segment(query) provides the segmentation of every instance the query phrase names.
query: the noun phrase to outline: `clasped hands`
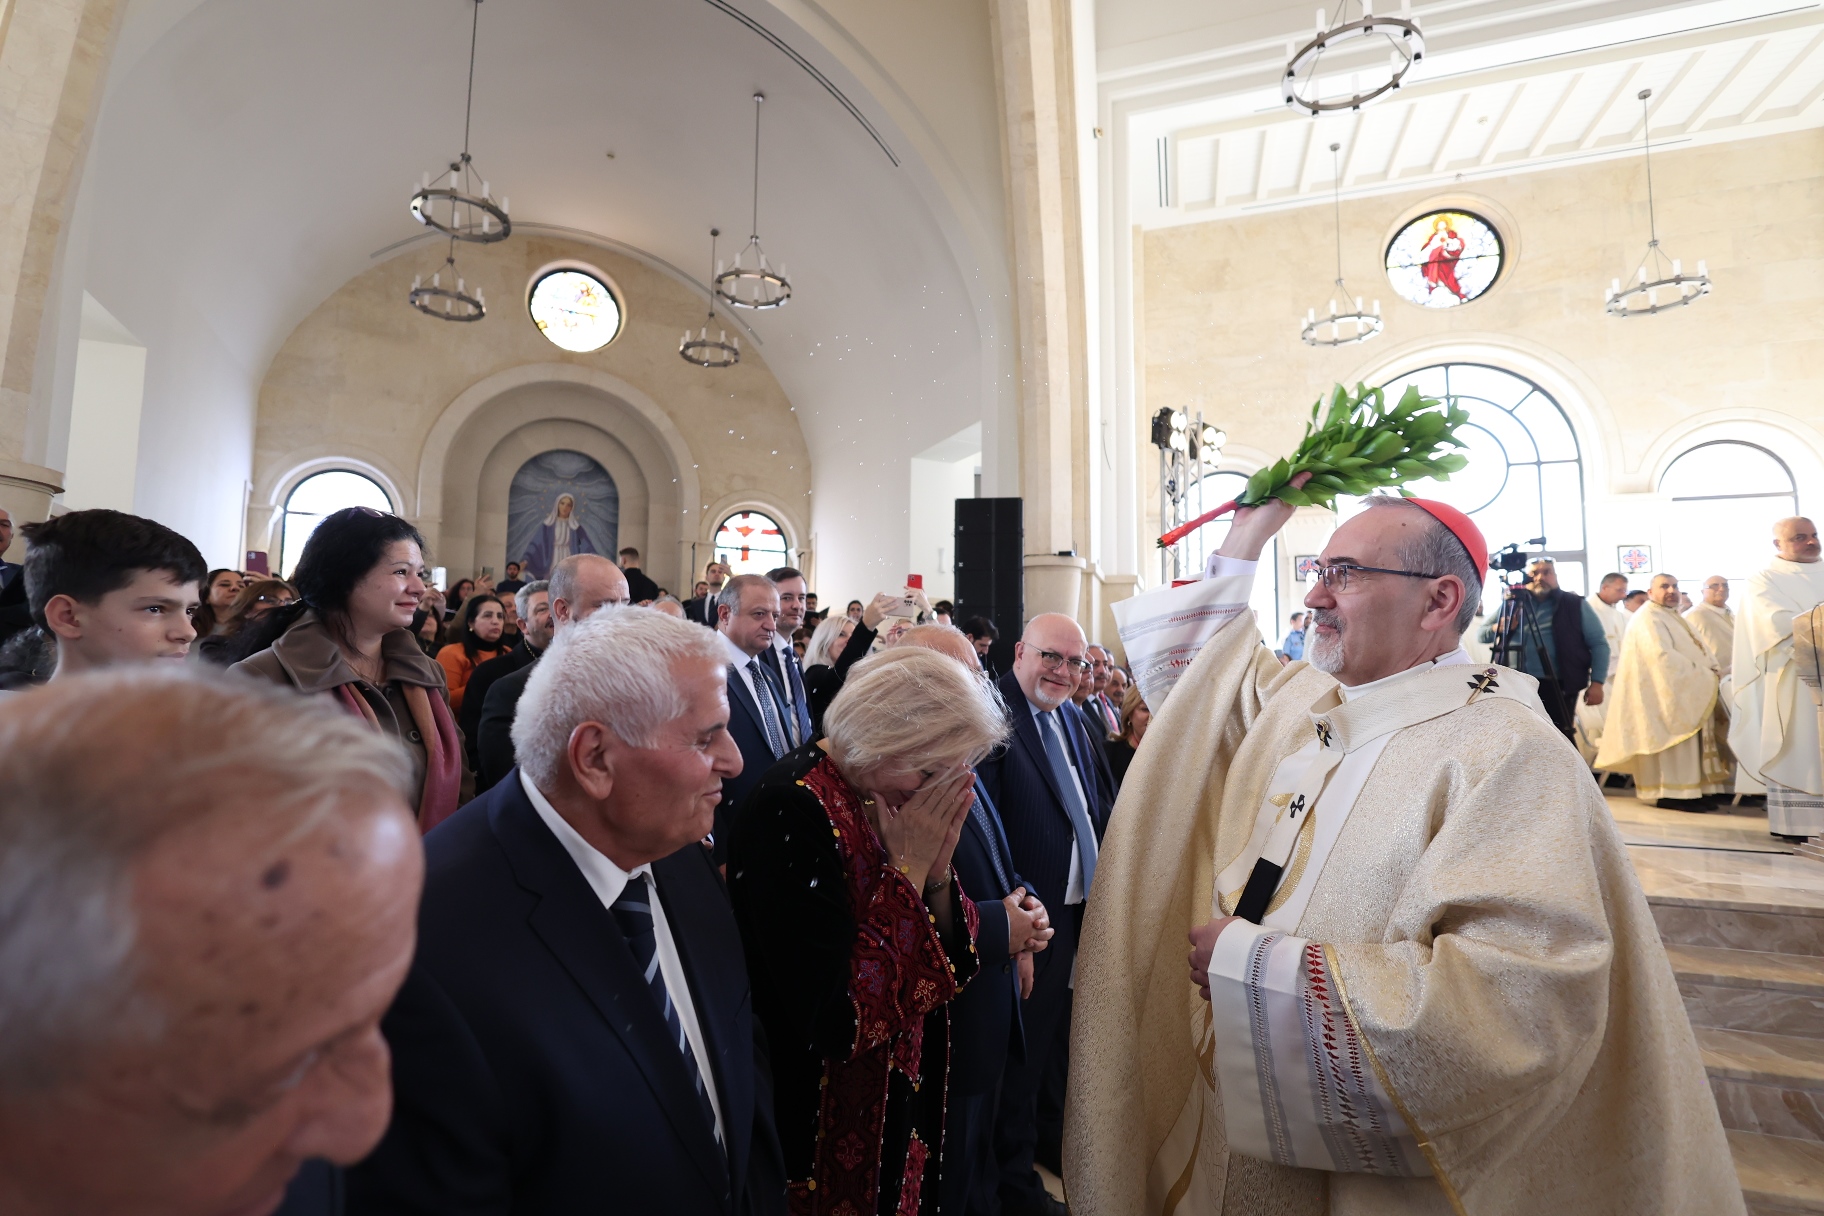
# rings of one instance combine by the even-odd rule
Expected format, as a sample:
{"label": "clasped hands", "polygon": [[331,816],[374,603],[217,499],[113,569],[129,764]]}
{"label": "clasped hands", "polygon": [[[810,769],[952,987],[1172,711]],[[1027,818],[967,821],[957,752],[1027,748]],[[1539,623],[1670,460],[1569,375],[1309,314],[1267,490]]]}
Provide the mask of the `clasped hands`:
{"label": "clasped hands", "polygon": [[1016,959],[1022,999],[1029,997],[1034,983],[1034,954],[1046,949],[1055,931],[1050,922],[1048,912],[1040,900],[1021,885],[1002,900],[1008,917],[1009,954]]}

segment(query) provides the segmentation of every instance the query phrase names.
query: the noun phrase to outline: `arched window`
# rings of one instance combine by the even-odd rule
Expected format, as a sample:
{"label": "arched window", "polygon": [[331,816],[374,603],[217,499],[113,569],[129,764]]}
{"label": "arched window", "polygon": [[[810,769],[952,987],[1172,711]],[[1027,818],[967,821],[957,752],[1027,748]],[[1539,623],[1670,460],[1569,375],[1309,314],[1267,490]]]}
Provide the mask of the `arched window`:
{"label": "arched window", "polygon": [[714,539],[715,560],[729,566],[732,574],[760,574],[788,564],[788,553],[785,535],[779,524],[767,515],[745,511],[724,518]]}
{"label": "arched window", "polygon": [[332,470],[314,474],[301,480],[287,496],[280,523],[280,572],[282,577],[290,578],[308,540],[324,516],[348,507],[367,507],[389,513],[394,512],[394,507],[384,490],[369,477],[348,470]]}
{"label": "arched window", "polygon": [[1731,580],[1732,597],[1739,596],[1745,578],[1764,566],[1770,554],[1771,524],[1799,512],[1794,477],[1785,462],[1765,447],[1737,441],[1712,441],[1695,446],[1675,458],[1660,481],[1659,493],[1670,500],[1663,522],[1660,570],[1678,577],[1681,587],[1696,600],[1703,579],[1718,573]]}
{"label": "arched window", "polygon": [[[1432,398],[1454,397],[1470,418],[1458,436],[1467,443],[1468,466],[1445,482],[1426,480],[1408,486],[1413,494],[1446,502],[1473,516],[1492,551],[1514,542],[1536,555],[1535,539],[1543,538],[1544,554],[1554,558],[1561,588],[1582,595],[1589,590],[1580,446],[1562,408],[1542,387],[1514,373],[1480,364],[1456,363],[1427,367],[1384,383],[1389,398],[1397,398],[1410,383]],[[1485,586],[1484,610],[1493,613],[1500,599],[1500,581],[1491,577]],[[1345,518],[1361,508],[1339,501],[1340,512]]]}
{"label": "arched window", "polygon": [[[1280,617],[1302,608],[1302,604],[1287,605],[1282,614],[1278,596],[1279,542],[1275,537],[1261,554],[1259,570],[1251,593],[1250,606],[1255,612],[1260,632],[1270,645],[1277,646],[1289,628],[1289,622]],[[1185,541],[1186,558],[1185,577],[1201,577],[1209,554],[1220,547],[1230,528],[1231,518],[1224,517],[1200,529]],[[1233,499],[1245,488],[1249,475],[1227,469],[1205,473],[1201,479],[1202,499],[1193,498],[1191,510],[1195,513]]]}

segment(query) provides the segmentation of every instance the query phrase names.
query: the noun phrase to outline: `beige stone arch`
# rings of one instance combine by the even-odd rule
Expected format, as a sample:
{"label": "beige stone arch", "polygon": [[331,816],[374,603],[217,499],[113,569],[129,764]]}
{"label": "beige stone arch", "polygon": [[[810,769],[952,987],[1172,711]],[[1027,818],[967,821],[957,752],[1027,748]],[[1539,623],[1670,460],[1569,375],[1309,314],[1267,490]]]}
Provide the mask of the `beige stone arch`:
{"label": "beige stone arch", "polygon": [[294,453],[290,463],[270,468],[255,481],[248,502],[245,548],[267,551],[276,562],[279,545],[278,524],[286,502],[299,483],[318,473],[344,469],[361,474],[379,485],[397,512],[408,517],[412,513],[407,490],[411,483],[409,474],[382,455],[357,445],[322,444]]}
{"label": "beige stone arch", "polygon": [[794,566],[803,570],[814,585],[815,555],[809,542],[809,531],[801,513],[788,507],[783,500],[761,491],[745,489],[725,495],[710,503],[701,513],[698,531],[691,555],[694,565],[691,575],[693,584],[713,551],[715,535],[722,521],[731,515],[746,511],[763,513],[777,522],[785,534],[786,548]]}
{"label": "beige stone arch", "polygon": [[[600,460],[623,489],[624,518],[627,487],[644,491],[645,533],[633,541],[647,553],[652,578],[672,582],[688,557],[686,540],[700,530],[700,485],[690,447],[671,416],[643,391],[619,377],[594,368],[565,363],[537,363],[513,367],[480,380],[458,395],[433,423],[419,456],[414,517],[443,564],[453,569],[497,563],[479,547],[492,537],[480,508],[484,476],[497,479],[514,452],[525,452],[500,484],[500,543],[504,545],[505,484],[536,443],[575,447]],[[622,537],[635,538],[623,522]]]}

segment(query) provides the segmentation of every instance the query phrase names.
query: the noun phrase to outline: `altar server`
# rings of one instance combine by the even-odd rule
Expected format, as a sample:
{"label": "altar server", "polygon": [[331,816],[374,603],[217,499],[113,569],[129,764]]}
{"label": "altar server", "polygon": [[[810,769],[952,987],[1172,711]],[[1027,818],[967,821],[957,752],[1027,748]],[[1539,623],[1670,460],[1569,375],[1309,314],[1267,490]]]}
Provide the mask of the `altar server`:
{"label": "altar server", "polygon": [[1650,582],[1649,602],[1638,611],[1636,624],[1627,631],[1618,673],[1621,685],[1610,709],[1595,765],[1597,769],[1633,775],[1638,800],[1670,809],[1701,811],[1711,809],[1710,796],[1727,793],[1731,785],[1730,758],[1726,752],[1727,716],[1718,711],[1719,674],[1714,657],[1676,608],[1679,593],[1675,577],[1657,573]]}
{"label": "altar server", "polygon": [[1824,601],[1824,571],[1816,525],[1804,516],[1782,520],[1774,526],[1775,560],[1750,579],[1734,635],[1730,744],[1740,765],[1739,791],[1753,793],[1757,783],[1766,790],[1770,832],[1799,839],[1824,832],[1824,761],[1815,706],[1792,664],[1794,618]]}
{"label": "altar server", "polygon": [[1162,702],[1136,665],[1156,715],[1112,814],[1078,961],[1065,1177],[1073,1210],[1206,1216],[1237,1212],[1504,1216],[1545,1212],[1716,1216],[1745,1210],[1722,1127],[1664,949],[1614,824],[1577,753],[1546,717],[1529,676],[1499,666],[1471,665],[1459,644],[1485,577],[1486,544],[1469,518],[1440,503],[1380,498],[1333,534],[1305,604],[1314,610],[1305,660],[1284,666],[1259,642],[1246,609],[1259,551],[1294,511],[1278,501],[1240,511],[1205,583],[1157,594],[1173,607],[1150,611],[1142,596],[1123,612],[1129,659],[1148,644],[1140,630],[1202,621],[1211,634]]}

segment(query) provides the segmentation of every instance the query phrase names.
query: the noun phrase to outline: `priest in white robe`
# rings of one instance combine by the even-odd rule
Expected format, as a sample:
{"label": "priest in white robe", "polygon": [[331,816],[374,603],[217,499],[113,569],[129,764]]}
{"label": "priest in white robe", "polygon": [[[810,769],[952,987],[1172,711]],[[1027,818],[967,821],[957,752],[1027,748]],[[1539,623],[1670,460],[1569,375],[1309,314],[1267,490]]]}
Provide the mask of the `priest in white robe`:
{"label": "priest in white robe", "polygon": [[1729,584],[1725,576],[1718,574],[1705,579],[1702,589],[1702,599],[1683,615],[1695,635],[1705,644],[1722,675],[1729,677],[1733,660],[1734,613],[1728,608]]}
{"label": "priest in white robe", "polygon": [[1738,792],[1766,792],[1770,833],[1798,841],[1824,832],[1824,768],[1817,714],[1809,689],[1802,687],[1792,663],[1794,618],[1824,601],[1824,571],[1817,528],[1808,518],[1796,517],[1780,521],[1774,528],[1775,560],[1764,570],[1751,577],[1736,621],[1731,686],[1731,724],[1729,742],[1739,764]]}
{"label": "priest in white robe", "polygon": [[1720,672],[1711,653],[1676,608],[1679,592],[1675,577],[1656,573],[1651,582],[1648,602],[1638,611],[1636,623],[1627,630],[1618,674],[1623,687],[1613,699],[1595,765],[1597,769],[1633,775],[1638,800],[1664,808],[1700,812],[1712,809],[1711,796],[1729,793],[1732,777],[1726,745],[1727,719],[1719,707]]}
{"label": "priest in white robe", "polygon": [[1604,576],[1595,595],[1588,597],[1587,601],[1601,625],[1609,650],[1609,665],[1603,679],[1607,697],[1593,705],[1584,700],[1577,706],[1578,747],[1587,762],[1593,765],[1614,691],[1614,681],[1619,667],[1622,644],[1631,617],[1620,605],[1628,590],[1628,579],[1625,574],[1614,572]]}
{"label": "priest in white robe", "polygon": [[1110,820],[1078,957],[1065,1153],[1071,1208],[1090,1215],[1509,1216],[1561,1213],[1715,1216],[1745,1211],[1720,1121],[1663,947],[1611,817],[1575,750],[1545,716],[1530,676],[1469,661],[1459,643],[1486,574],[1486,545],[1470,520],[1445,505],[1379,500],[1334,533],[1311,591],[1307,660],[1282,667],[1250,626],[1246,608],[1260,550],[1292,513],[1277,501],[1239,513],[1204,582],[1127,601],[1117,618],[1154,716]]}

